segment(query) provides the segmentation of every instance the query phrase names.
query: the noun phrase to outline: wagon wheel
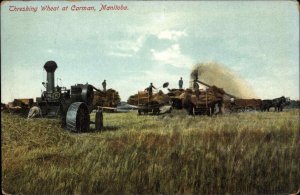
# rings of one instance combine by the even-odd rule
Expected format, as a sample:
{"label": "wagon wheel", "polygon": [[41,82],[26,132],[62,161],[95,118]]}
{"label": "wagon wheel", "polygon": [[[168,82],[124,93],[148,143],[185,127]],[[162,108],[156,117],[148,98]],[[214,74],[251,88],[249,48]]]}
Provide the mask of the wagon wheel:
{"label": "wagon wheel", "polygon": [[204,109],[202,113],[202,115],[212,116],[211,115],[211,109],[212,108],[208,107]]}
{"label": "wagon wheel", "polygon": [[76,103],[72,103],[68,109],[66,117],[66,124],[67,129],[71,131],[78,132],[88,131],[89,129],[90,118],[89,115],[88,108],[86,104],[82,102],[74,102]]}
{"label": "wagon wheel", "polygon": [[210,106],[212,107],[209,107],[209,116],[215,115],[214,114],[214,107]]}
{"label": "wagon wheel", "polygon": [[155,115],[159,115],[160,111],[159,108],[153,108],[152,114],[153,113]]}
{"label": "wagon wheel", "polygon": [[195,106],[192,104],[191,104],[186,108],[185,109],[188,115],[195,115]]}

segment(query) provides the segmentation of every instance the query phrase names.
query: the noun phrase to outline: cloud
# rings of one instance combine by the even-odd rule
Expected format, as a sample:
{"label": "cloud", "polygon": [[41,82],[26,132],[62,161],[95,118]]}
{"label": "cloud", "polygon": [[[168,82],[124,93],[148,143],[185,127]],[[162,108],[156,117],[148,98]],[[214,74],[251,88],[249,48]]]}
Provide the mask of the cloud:
{"label": "cloud", "polygon": [[123,40],[118,42],[117,45],[117,50],[128,52],[133,52],[135,53],[139,51],[143,44],[144,40],[144,36],[140,36],[137,40]]}
{"label": "cloud", "polygon": [[109,52],[108,55],[119,57],[127,58],[128,57],[133,57],[133,55],[128,53],[114,52]]}
{"label": "cloud", "polygon": [[169,40],[176,41],[180,38],[184,36],[187,36],[187,33],[184,31],[167,30],[166,30],[159,32],[157,35],[158,38],[161,39],[165,39]]}
{"label": "cloud", "polygon": [[[132,57],[135,55],[132,55],[138,53],[143,46],[146,40],[150,35],[154,35],[159,39],[164,39],[171,40],[177,42],[179,38],[186,36],[188,35],[185,31],[167,30],[166,30],[158,32],[158,31],[151,32],[147,32],[147,31],[139,33],[135,33],[127,32],[127,35],[131,37],[134,36],[138,36],[137,40],[130,40],[132,39],[124,40],[120,40],[113,42],[108,53],[108,55],[109,55],[120,57]],[[180,49],[178,48],[173,48],[176,49]],[[179,47],[177,46],[175,45],[175,47]]]}
{"label": "cloud", "polygon": [[109,55],[120,57],[133,57],[133,54],[135,54],[139,52],[143,45],[145,41],[145,35],[140,35],[137,40],[119,40],[111,44],[108,54]]}
{"label": "cloud", "polygon": [[[40,90],[40,88],[43,88],[41,84],[41,82],[37,82],[37,81],[41,81],[43,78],[43,72],[39,69],[33,68],[29,68],[31,64],[26,63],[16,66],[20,68],[16,68],[10,69],[4,74],[1,73],[1,93],[5,95],[1,95],[1,102],[7,103],[13,101],[13,99],[22,98],[31,98],[35,99],[35,98],[40,96],[41,95]],[[38,64],[38,61],[33,61],[33,64]],[[26,90],[24,90],[24,85],[25,87],[26,85]],[[27,87],[28,86],[35,86],[33,87]]]}
{"label": "cloud", "polygon": [[172,46],[163,51],[156,51],[155,49],[151,49],[152,57],[152,58],[160,63],[165,64],[171,65],[177,67],[188,67],[192,65],[193,64],[193,60],[190,57],[183,54],[182,53],[179,44],[173,44]]}

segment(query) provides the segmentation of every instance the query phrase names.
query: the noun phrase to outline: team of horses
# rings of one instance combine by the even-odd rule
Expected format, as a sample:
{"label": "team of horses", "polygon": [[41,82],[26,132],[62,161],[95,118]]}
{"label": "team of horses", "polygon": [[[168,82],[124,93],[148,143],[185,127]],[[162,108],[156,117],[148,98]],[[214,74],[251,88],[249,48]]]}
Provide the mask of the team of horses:
{"label": "team of horses", "polygon": [[273,107],[275,111],[279,112],[283,111],[283,108],[288,105],[290,104],[290,99],[286,97],[282,96],[281,97],[273,99],[263,99],[265,100],[257,99],[237,99],[233,102],[225,101],[225,107],[229,108],[231,111],[244,110],[259,110],[264,112],[267,111],[269,112],[271,107]]}
{"label": "team of horses", "polygon": [[279,112],[283,111],[284,106],[285,106],[289,105],[290,101],[290,99],[283,96],[278,98],[277,98],[270,100],[271,99],[262,100],[261,106],[261,110],[264,111],[269,111],[270,108],[273,107],[275,108],[275,111]]}
{"label": "team of horses", "polygon": [[211,87],[212,94],[207,92],[202,92],[198,98],[196,94],[191,90],[187,90],[169,89],[169,93],[167,95],[171,98],[172,102],[172,106],[177,109],[181,109],[183,108],[187,110],[189,114],[195,114],[195,109],[201,110],[203,107],[204,115],[207,110],[211,114],[229,112],[249,111],[253,110],[260,111],[270,111],[270,108],[274,107],[274,111],[281,112],[285,106],[290,105],[291,99],[283,96],[278,98],[270,99],[263,99],[265,100],[260,99],[248,98],[249,99],[241,98],[234,98],[226,99],[223,91],[219,91],[217,87]]}
{"label": "team of horses", "polygon": [[[283,96],[278,98],[272,99],[263,99],[265,100],[257,99],[243,99],[225,100],[216,102],[215,101],[213,105],[207,105],[210,106],[213,113],[215,113],[215,105],[218,105],[219,109],[218,113],[231,112],[239,112],[250,111],[252,110],[265,112],[265,111],[269,112],[270,108],[274,108],[274,111],[278,112],[282,112],[284,107],[289,105],[290,103],[290,99],[286,97]],[[184,108],[191,114],[192,114],[191,109],[192,111],[195,106],[195,105],[190,99],[186,98],[184,98],[182,104],[183,102],[183,108]]]}

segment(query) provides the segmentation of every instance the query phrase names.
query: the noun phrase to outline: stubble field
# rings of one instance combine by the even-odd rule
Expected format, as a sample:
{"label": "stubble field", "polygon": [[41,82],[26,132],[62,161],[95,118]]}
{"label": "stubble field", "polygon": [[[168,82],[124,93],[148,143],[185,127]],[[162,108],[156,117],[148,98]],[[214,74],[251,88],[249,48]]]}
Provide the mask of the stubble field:
{"label": "stubble field", "polygon": [[2,189],[8,193],[40,194],[65,193],[87,194],[110,193],[134,193],[144,194],[155,193],[172,194],[177,193],[192,194],[257,193],[289,193],[297,191],[300,186],[300,145],[299,110],[295,109],[279,113],[273,112],[255,112],[228,114],[210,117],[204,116],[189,117],[184,113],[177,111],[165,116],[139,116],[135,113],[122,113],[110,114],[104,113],[105,131],[76,134],[67,132],[60,127],[59,121],[51,119],[26,119],[13,115],[2,113],[1,120],[2,164]]}

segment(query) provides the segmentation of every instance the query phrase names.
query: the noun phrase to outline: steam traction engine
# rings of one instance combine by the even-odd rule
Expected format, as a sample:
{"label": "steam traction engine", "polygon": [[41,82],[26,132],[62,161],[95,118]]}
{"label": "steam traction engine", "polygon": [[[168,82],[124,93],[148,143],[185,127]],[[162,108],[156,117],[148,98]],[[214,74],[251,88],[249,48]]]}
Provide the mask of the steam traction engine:
{"label": "steam traction engine", "polygon": [[39,106],[44,117],[60,117],[62,120],[62,126],[71,131],[80,132],[89,130],[90,123],[94,123],[97,130],[101,129],[103,125],[103,118],[102,111],[97,110],[96,115],[95,123],[90,121],[90,114],[93,109],[93,104],[94,90],[98,90],[93,86],[89,84],[78,84],[71,86],[71,89],[67,89],[64,87],[56,86],[55,88],[54,81],[54,73],[58,65],[53,61],[49,61],[45,63],[44,68],[47,73],[47,83],[43,83],[47,90],[42,92],[41,97],[36,98],[37,105]]}

